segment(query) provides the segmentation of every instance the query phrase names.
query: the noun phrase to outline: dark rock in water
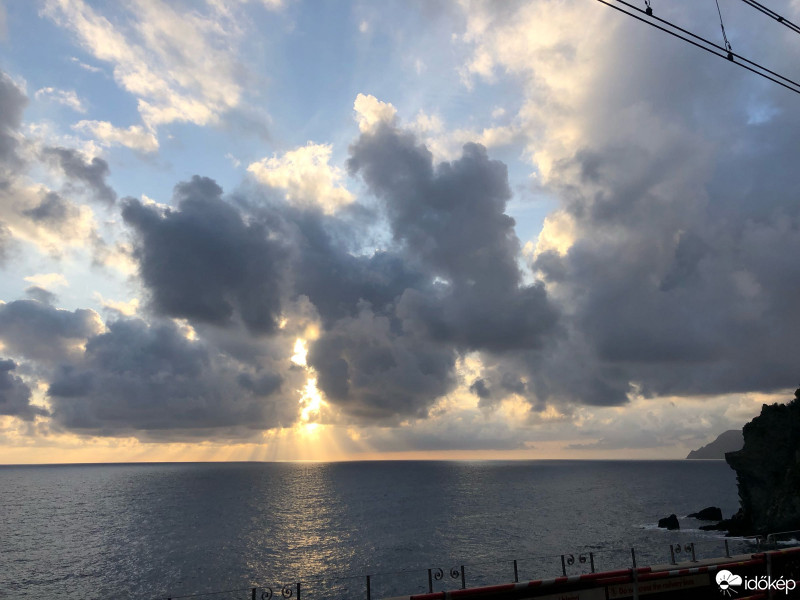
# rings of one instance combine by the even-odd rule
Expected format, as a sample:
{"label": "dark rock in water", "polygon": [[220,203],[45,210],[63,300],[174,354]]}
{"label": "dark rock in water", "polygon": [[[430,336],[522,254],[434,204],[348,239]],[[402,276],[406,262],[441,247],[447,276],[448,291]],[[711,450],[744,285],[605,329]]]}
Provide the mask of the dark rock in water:
{"label": "dark rock in water", "polygon": [[759,534],[800,530],[800,388],[795,393],[795,399],[787,404],[763,405],[760,415],[743,427],[744,447],[739,451],[726,453],[726,461],[736,471],[741,509],[728,523],[730,535]]}
{"label": "dark rock in water", "polygon": [[689,514],[688,517],[695,518],[700,520],[717,521],[721,521],[723,518],[721,509],[718,507],[712,507],[714,506],[705,508],[698,512]]}
{"label": "dark rock in water", "polygon": [[741,508],[738,512],[729,519],[721,520],[718,524],[700,526],[699,529],[706,531],[726,531],[728,536],[742,536],[749,535],[753,532],[751,527],[745,518]]}
{"label": "dark rock in water", "polygon": [[658,520],[658,527],[663,528],[670,530],[675,530],[680,528],[677,516],[674,513],[669,516]]}
{"label": "dark rock in water", "polygon": [[687,455],[686,459],[725,459],[725,453],[740,450],[744,445],[742,430],[728,430],[719,435],[715,440],[700,448],[692,451]]}

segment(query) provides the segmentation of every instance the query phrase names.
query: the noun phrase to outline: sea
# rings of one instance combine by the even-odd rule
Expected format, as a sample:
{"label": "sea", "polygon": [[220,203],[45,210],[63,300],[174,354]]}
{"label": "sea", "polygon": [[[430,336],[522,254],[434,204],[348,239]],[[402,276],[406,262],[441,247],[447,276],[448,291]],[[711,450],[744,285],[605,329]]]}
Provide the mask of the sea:
{"label": "sea", "polygon": [[[0,466],[0,598],[23,599],[153,599],[168,598],[239,599],[270,598],[309,598],[368,598],[379,598],[438,590],[543,578],[671,561],[725,555],[725,540],[719,533],[699,531],[700,522],[686,516],[710,505],[719,506],[727,518],[738,509],[735,474],[724,461],[383,461],[324,463],[193,463]],[[658,529],[657,520],[673,513],[680,518],[680,531]],[[753,548],[749,540],[730,539],[728,552],[745,552]]]}

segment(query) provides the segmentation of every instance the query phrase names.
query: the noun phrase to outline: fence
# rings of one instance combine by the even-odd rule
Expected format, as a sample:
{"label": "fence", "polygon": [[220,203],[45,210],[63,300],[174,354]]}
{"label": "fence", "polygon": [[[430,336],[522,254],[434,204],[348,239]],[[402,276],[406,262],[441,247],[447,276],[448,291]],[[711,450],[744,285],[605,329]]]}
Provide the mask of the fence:
{"label": "fence", "polygon": [[715,539],[645,548],[594,549],[575,553],[548,555],[536,555],[510,559],[460,563],[451,567],[435,566],[395,571],[376,572],[367,574],[339,576],[335,575],[311,578],[280,585],[257,585],[222,591],[161,597],[157,600],[289,600],[314,600],[326,598],[370,600],[394,596],[455,590],[488,585],[586,574],[655,565],[698,562],[704,559],[726,557],[758,551],[773,547],[780,542],[798,544],[796,538],[790,542],[785,538],[797,537],[800,532],[782,532],[764,537]]}

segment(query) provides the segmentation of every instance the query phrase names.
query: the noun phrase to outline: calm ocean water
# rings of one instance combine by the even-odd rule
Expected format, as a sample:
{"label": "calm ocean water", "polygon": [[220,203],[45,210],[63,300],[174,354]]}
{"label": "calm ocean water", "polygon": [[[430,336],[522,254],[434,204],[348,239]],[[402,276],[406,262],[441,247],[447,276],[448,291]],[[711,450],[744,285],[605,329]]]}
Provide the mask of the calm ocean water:
{"label": "calm ocean water", "polygon": [[[450,567],[464,565],[468,585],[513,581],[513,559],[518,559],[520,580],[560,575],[562,552],[576,556],[569,573],[590,568],[577,554],[592,552],[597,569],[631,566],[630,547],[635,547],[639,564],[668,562],[670,544],[696,542],[698,554],[719,555],[723,544],[718,535],[698,531],[694,519],[683,519],[680,533],[655,529],[657,519],[674,512],[680,517],[709,505],[719,505],[727,517],[738,508],[734,472],[722,461],[590,461],[410,462],[152,464],[0,467],[0,598],[155,598],[188,594],[303,581],[303,598],[364,598],[365,573],[372,573],[372,598],[427,590],[427,567],[443,567],[444,579],[435,582],[437,589],[460,587],[460,580],[450,580]],[[228,593],[208,598],[250,598],[250,593]],[[331,581],[331,576],[353,575],[354,579]]]}

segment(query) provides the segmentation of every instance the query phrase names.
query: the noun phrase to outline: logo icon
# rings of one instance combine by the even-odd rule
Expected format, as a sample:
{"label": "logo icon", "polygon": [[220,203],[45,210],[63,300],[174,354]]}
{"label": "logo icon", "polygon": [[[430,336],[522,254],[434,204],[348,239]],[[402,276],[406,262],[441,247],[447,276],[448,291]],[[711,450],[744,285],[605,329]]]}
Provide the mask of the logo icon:
{"label": "logo icon", "polygon": [[743,581],[741,576],[734,574],[727,570],[720,570],[715,577],[716,582],[720,589],[721,593],[730,596],[738,592],[733,588],[742,585]]}

